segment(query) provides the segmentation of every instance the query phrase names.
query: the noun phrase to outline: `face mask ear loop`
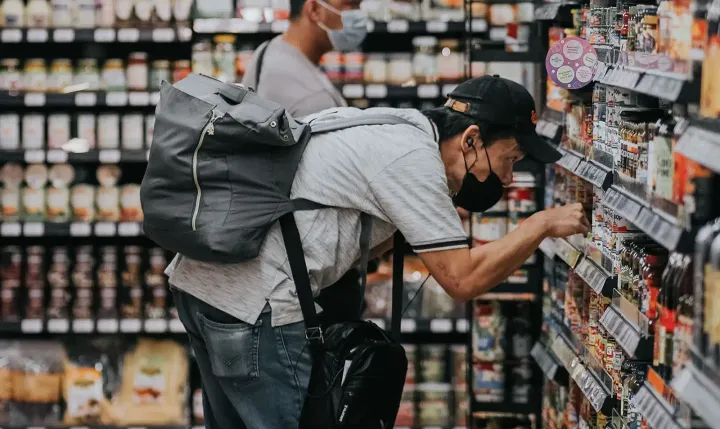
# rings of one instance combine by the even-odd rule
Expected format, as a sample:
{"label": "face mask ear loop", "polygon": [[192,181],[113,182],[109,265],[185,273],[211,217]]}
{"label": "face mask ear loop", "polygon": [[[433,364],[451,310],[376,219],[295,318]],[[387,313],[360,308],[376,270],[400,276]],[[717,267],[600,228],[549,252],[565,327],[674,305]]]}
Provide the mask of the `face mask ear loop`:
{"label": "face mask ear loop", "polygon": [[325,8],[334,13],[338,15],[342,16],[342,15],[341,11],[329,4],[322,0],[315,0],[316,2]]}
{"label": "face mask ear loop", "polygon": [[493,172],[492,169],[490,160],[488,152],[486,147],[484,147],[486,153],[486,157],[488,162],[489,172],[491,173]]}

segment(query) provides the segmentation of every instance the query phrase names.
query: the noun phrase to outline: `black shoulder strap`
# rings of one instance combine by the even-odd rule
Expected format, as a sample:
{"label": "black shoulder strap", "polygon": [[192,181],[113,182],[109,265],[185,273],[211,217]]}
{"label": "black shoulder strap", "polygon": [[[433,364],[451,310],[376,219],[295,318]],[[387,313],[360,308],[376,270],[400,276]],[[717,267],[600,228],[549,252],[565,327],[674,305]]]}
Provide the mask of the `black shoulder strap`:
{"label": "black shoulder strap", "polygon": [[255,80],[254,91],[257,92],[259,86],[261,73],[264,60],[264,56],[270,41],[266,41],[266,42],[262,44],[258,49],[258,56],[256,66]]}
{"label": "black shoulder strap", "polygon": [[392,282],[392,296],[391,319],[391,335],[396,341],[400,341],[400,334],[403,300],[403,291],[404,249],[405,241],[404,237],[400,232],[396,232],[393,239],[393,259]]}

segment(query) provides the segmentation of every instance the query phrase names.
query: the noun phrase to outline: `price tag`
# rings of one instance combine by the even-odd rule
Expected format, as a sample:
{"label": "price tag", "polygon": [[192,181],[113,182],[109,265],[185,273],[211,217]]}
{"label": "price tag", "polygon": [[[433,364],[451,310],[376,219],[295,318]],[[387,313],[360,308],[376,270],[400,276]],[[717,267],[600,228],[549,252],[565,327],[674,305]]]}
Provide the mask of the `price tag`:
{"label": "price tag", "polygon": [[580,261],[575,269],[575,272],[597,293],[602,295],[604,287],[607,277],[603,270],[598,267],[588,258],[585,258]]}
{"label": "price tag", "polygon": [[573,366],[572,364],[575,359],[577,359],[576,355],[565,341],[565,340],[558,336],[555,339],[552,344],[551,349],[555,355],[565,367],[569,372]]}
{"label": "price tag", "polygon": [[658,429],[679,429],[681,428],[673,418],[673,412],[669,404],[657,394],[649,383],[646,382],[632,399],[632,404],[647,421],[650,427]]}
{"label": "price tag", "polygon": [[364,89],[363,85],[359,84],[348,84],[343,86],[343,96],[346,98],[362,98]]}
{"label": "price tag", "polygon": [[26,40],[31,43],[44,43],[48,41],[48,31],[45,29],[39,29],[28,29],[27,31]]}
{"label": "price tag", "polygon": [[24,102],[26,106],[31,107],[35,107],[44,106],[46,103],[46,97],[44,93],[27,93],[24,98]]}
{"label": "price tag", "polygon": [[0,38],[3,43],[20,43],[22,40],[22,31],[19,29],[3,29]]}
{"label": "price tag", "polygon": [[448,23],[443,21],[427,21],[426,26],[427,32],[430,33],[446,33],[448,30]]}
{"label": "price tag", "polygon": [[68,153],[63,150],[57,149],[52,149],[47,151],[46,158],[48,163],[66,163],[68,160]]}
{"label": "price tag", "polygon": [[126,28],[117,30],[117,41],[122,42],[134,43],[139,41],[140,35],[140,30],[133,28]]}
{"label": "price tag", "polygon": [[122,222],[118,224],[118,229],[117,231],[119,236],[140,236],[140,224],[136,222]]}
{"label": "price tag", "polygon": [[49,319],[47,326],[48,332],[53,333],[65,333],[69,331],[69,323],[68,319]]}
{"label": "price tag", "polygon": [[181,321],[178,319],[171,319],[169,323],[169,330],[174,333],[182,333],[186,332],[185,328]]}
{"label": "price tag", "polygon": [[30,164],[45,163],[45,152],[42,150],[28,150],[24,152],[24,159],[26,163]]}
{"label": "price tag", "polygon": [[289,21],[287,20],[279,20],[271,23],[271,31],[274,33],[282,33],[286,31],[289,27]]}
{"label": "price tag", "polygon": [[486,32],[488,28],[487,21],[484,19],[479,19],[477,18],[470,21],[471,25],[471,31],[474,32]]}
{"label": "price tag", "polygon": [[465,319],[460,319],[456,321],[456,328],[457,332],[462,333],[467,333],[469,328],[468,325],[468,321]]}
{"label": "price tag", "polygon": [[38,237],[44,235],[44,223],[40,222],[26,222],[23,226],[23,235],[27,237]]}
{"label": "price tag", "polygon": [[150,97],[149,101],[151,106],[156,106],[158,103],[159,105],[160,97],[160,93],[158,92],[152,92],[151,94],[150,92]]}
{"label": "price tag", "polygon": [[365,87],[365,96],[368,98],[379,98],[381,99],[387,97],[387,89],[386,85],[380,84],[370,84]]}
{"label": "price tag", "polygon": [[449,319],[432,319],[430,322],[430,331],[434,333],[448,333],[452,332],[453,328],[453,322]]}
{"label": "price tag", "polygon": [[150,333],[159,333],[166,332],[168,327],[167,320],[163,319],[149,319],[145,321],[144,325],[145,332]]}
{"label": "price tag", "polygon": [[533,347],[530,354],[536,362],[548,379],[553,379],[557,371],[558,367],[557,363],[550,355],[542,343],[536,342]]}
{"label": "price tag", "polygon": [[175,39],[175,31],[170,28],[154,28],[152,34],[152,38],[153,42],[159,43],[168,42],[173,42]]}
{"label": "price tag", "polygon": [[390,33],[407,33],[409,29],[409,24],[407,20],[392,20],[387,23],[387,31]]}
{"label": "price tag", "polygon": [[124,319],[120,321],[120,332],[127,333],[136,333],[140,332],[142,325],[140,319]]}
{"label": "price tag", "polygon": [[581,252],[575,248],[569,243],[563,239],[556,239],[554,248],[555,254],[559,257],[572,268],[574,267],[578,260],[580,256]]}
{"label": "price tag", "polygon": [[107,237],[116,235],[116,224],[112,222],[99,222],[95,224],[95,235],[99,237]]}
{"label": "price tag", "polygon": [[58,43],[69,43],[74,42],[75,38],[75,33],[73,29],[56,29],[53,33],[53,40]]}
{"label": "price tag", "polygon": [[401,332],[406,333],[410,333],[415,332],[417,328],[415,319],[402,319],[401,322]]}
{"label": "price tag", "polygon": [[21,332],[26,333],[38,333],[42,332],[43,328],[43,321],[40,319],[24,319],[21,323]]}
{"label": "price tag", "polygon": [[145,106],[149,105],[150,101],[150,97],[149,93],[145,92],[131,92],[129,95],[129,104],[132,106]]}
{"label": "price tag", "polygon": [[94,31],[94,41],[98,43],[110,43],[115,41],[116,34],[114,29],[105,29],[101,28]]}
{"label": "price tag", "polygon": [[108,92],[106,95],[106,104],[109,106],[124,106],[128,104],[128,94],[125,92]]}
{"label": "price tag", "polygon": [[111,164],[115,164],[119,162],[121,158],[121,151],[114,149],[104,149],[99,151],[99,159],[100,163]]}
{"label": "price tag", "polygon": [[70,236],[75,237],[87,237],[91,235],[92,231],[92,227],[90,223],[84,222],[74,222],[70,224]]}
{"label": "price tag", "polygon": [[681,92],[685,82],[680,80],[674,79],[669,79],[668,77],[666,85],[666,91],[662,91],[665,93],[659,98],[664,98],[671,101],[677,101]]}
{"label": "price tag", "polygon": [[119,324],[117,319],[99,319],[97,322],[97,331],[101,333],[114,333],[118,332]]}
{"label": "price tag", "polygon": [[74,319],[72,322],[72,331],[76,333],[89,333],[93,332],[94,328],[94,324],[93,320],[89,319]]}
{"label": "price tag", "polygon": [[258,33],[260,28],[259,22],[253,22],[242,19],[232,19],[230,25],[230,33],[244,33],[246,34],[251,33]]}
{"label": "price tag", "polygon": [[86,107],[89,106],[95,106],[97,103],[97,95],[92,92],[80,92],[75,95],[75,102],[76,106]]}
{"label": "price tag", "polygon": [[21,224],[16,222],[5,222],[0,225],[0,235],[4,237],[20,237],[22,230]]}
{"label": "price tag", "polygon": [[421,98],[431,99],[440,97],[440,93],[438,85],[428,84],[424,84],[417,87],[418,97]]}
{"label": "price tag", "polygon": [[608,331],[617,342],[630,356],[634,356],[636,350],[640,340],[640,333],[638,332],[621,316],[617,312],[611,305],[605,311],[599,321]]}

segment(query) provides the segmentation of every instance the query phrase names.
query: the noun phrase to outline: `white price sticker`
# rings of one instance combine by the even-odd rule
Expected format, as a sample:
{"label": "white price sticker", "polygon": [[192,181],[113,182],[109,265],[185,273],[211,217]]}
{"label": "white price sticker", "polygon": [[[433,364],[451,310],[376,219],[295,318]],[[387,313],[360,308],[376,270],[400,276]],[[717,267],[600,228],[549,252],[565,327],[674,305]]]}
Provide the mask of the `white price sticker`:
{"label": "white price sticker", "polygon": [[363,85],[359,84],[347,84],[343,86],[343,96],[346,98],[362,98],[363,96],[364,89]]}
{"label": "white price sticker", "polygon": [[95,235],[99,237],[107,237],[116,235],[116,224],[112,222],[99,222],[95,224]]}
{"label": "white price sticker", "polygon": [[31,107],[38,107],[46,105],[46,97],[44,93],[27,93],[24,98],[24,102],[26,106]]}
{"label": "white price sticker", "polygon": [[28,150],[24,152],[24,159],[26,163],[30,164],[34,164],[41,163],[45,162],[45,152],[42,150]]}
{"label": "white price sticker", "polygon": [[110,164],[114,164],[119,162],[121,158],[121,151],[114,149],[104,149],[99,151],[99,159],[100,163]]}
{"label": "white price sticker", "polygon": [[39,237],[44,235],[44,223],[40,222],[26,222],[23,226],[23,235],[27,237]]}
{"label": "white price sticker", "polygon": [[149,93],[145,92],[131,92],[128,99],[129,105],[134,106],[146,106],[150,104],[150,97]]}
{"label": "white price sticker", "polygon": [[387,23],[387,31],[390,33],[407,33],[409,29],[409,22],[406,20],[392,20]]}
{"label": "white price sticker", "polygon": [[427,21],[426,26],[428,34],[429,33],[444,33],[448,31],[448,23],[443,21]]}
{"label": "white price sticker", "polygon": [[106,104],[109,106],[124,106],[128,104],[128,94],[125,92],[108,92],[106,95]]}
{"label": "white price sticker", "polygon": [[469,328],[467,319],[458,319],[456,323],[456,330],[460,333],[467,333]]}
{"label": "white price sticker", "polygon": [[92,92],[80,92],[75,95],[75,102],[76,106],[86,107],[91,106],[95,106],[97,103],[97,95]]}
{"label": "white price sticker", "polygon": [[47,326],[48,332],[53,333],[65,333],[69,331],[69,323],[68,319],[49,319]]}
{"label": "white price sticker", "polygon": [[124,29],[119,29],[117,33],[117,41],[122,42],[134,43],[139,41],[140,35],[140,30],[133,28],[126,28]]}
{"label": "white price sticker", "polygon": [[68,160],[68,154],[66,151],[59,149],[52,149],[47,151],[46,158],[48,163],[66,163]]}
{"label": "white price sticker", "polygon": [[93,320],[89,319],[74,319],[72,322],[72,331],[76,333],[89,333],[93,332],[94,328],[94,324]]}
{"label": "white price sticker", "polygon": [[470,21],[471,25],[471,28],[472,32],[486,32],[488,28],[487,21],[484,19],[475,18]]}
{"label": "white price sticker", "polygon": [[21,235],[22,229],[21,224],[16,222],[5,222],[0,225],[0,235],[4,237],[17,237]]}
{"label": "white price sticker", "polygon": [[117,319],[99,319],[97,322],[97,331],[100,333],[114,333],[118,332],[119,324]]}
{"label": "white price sticker", "polygon": [[42,332],[43,328],[43,321],[40,319],[24,319],[21,323],[21,332],[26,333],[38,333]]}
{"label": "white price sticker", "polygon": [[258,22],[254,22],[241,19],[232,19],[230,25],[230,33],[237,33],[250,34],[259,32],[260,26]]}
{"label": "white price sticker", "polygon": [[182,333],[186,332],[185,328],[181,321],[178,319],[171,319],[169,323],[169,330],[174,333]]}
{"label": "white price sticker", "polygon": [[90,223],[84,222],[74,222],[70,224],[70,235],[73,237],[87,237],[91,235],[92,231],[92,227]]}
{"label": "white price sticker", "polygon": [[365,87],[365,96],[368,98],[374,98],[381,99],[387,97],[387,86],[382,84],[370,84]]}
{"label": "white price sticker", "polygon": [[53,40],[58,43],[72,43],[75,39],[75,33],[73,29],[56,29],[53,33]]}
{"label": "white price sticker", "polygon": [[441,319],[432,319],[430,322],[430,331],[434,333],[450,333],[453,329],[453,325],[452,320],[443,318]]}
{"label": "white price sticker", "polygon": [[415,332],[417,328],[415,319],[402,319],[401,322],[401,332],[406,333],[410,333]]}
{"label": "white price sticker", "polygon": [[108,29],[110,28],[102,29],[103,28],[94,30],[94,38],[95,42],[100,43],[110,43],[115,41],[116,34],[114,29]]}
{"label": "white price sticker", "polygon": [[418,97],[428,99],[438,98],[440,94],[439,85],[429,84],[418,85],[417,89]]}
{"label": "white price sticker", "polygon": [[142,325],[141,321],[138,319],[124,319],[120,321],[120,332],[127,333],[136,333],[140,332]]}
{"label": "white price sticker", "polygon": [[543,344],[539,342],[536,342],[533,347],[530,354],[536,362],[548,379],[552,379],[557,371],[558,367],[557,363],[550,355]]}
{"label": "white price sticker", "polygon": [[153,42],[159,43],[168,42],[173,42],[175,39],[175,31],[170,28],[154,28],[152,34],[152,38]]}
{"label": "white price sticker", "polygon": [[158,92],[154,92],[150,93],[150,105],[152,106],[156,106],[158,103],[159,105],[160,97],[160,93]]}
{"label": "white price sticker", "polygon": [[598,294],[602,294],[607,277],[605,273],[588,258],[585,258],[580,261],[574,271]]}
{"label": "white price sticker", "polygon": [[140,235],[140,224],[136,222],[123,222],[118,224],[118,236],[132,237]]}
{"label": "white price sticker", "polygon": [[31,43],[44,43],[48,41],[48,31],[45,29],[39,29],[28,29],[27,31],[26,40]]}
{"label": "white price sticker", "polygon": [[0,35],[0,40],[1,38],[2,43],[20,43],[22,40],[22,31],[19,29],[4,29]]}
{"label": "white price sticker", "polygon": [[145,320],[144,327],[145,332],[150,333],[161,333],[167,331],[167,320],[163,319],[149,319]]}

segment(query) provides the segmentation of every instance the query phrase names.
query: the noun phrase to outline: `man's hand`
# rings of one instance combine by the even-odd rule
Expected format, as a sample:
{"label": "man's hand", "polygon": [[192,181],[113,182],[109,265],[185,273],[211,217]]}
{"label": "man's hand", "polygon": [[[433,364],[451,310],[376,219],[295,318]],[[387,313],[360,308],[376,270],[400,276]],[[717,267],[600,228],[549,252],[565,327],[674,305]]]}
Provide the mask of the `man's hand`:
{"label": "man's hand", "polygon": [[581,203],[575,203],[563,206],[547,209],[538,213],[533,216],[538,216],[546,227],[546,232],[549,237],[562,238],[576,234],[586,234],[590,231],[590,226]]}

